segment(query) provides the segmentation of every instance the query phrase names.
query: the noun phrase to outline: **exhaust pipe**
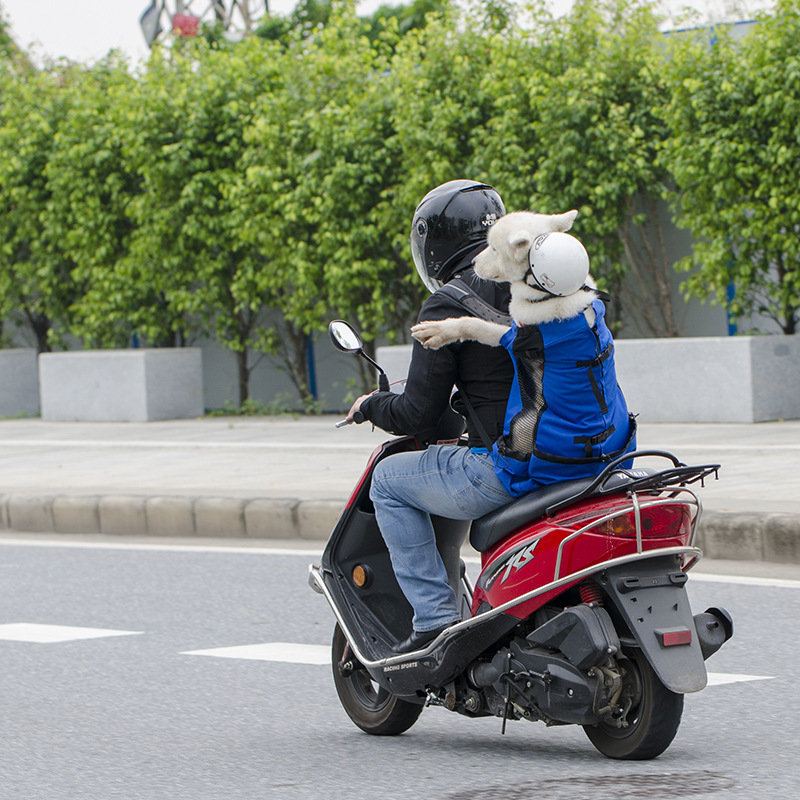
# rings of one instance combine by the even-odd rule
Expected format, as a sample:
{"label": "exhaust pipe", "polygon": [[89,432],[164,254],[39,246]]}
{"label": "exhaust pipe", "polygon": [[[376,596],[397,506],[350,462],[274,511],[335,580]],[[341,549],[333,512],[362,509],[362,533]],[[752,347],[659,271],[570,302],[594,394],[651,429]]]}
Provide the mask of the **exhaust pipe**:
{"label": "exhaust pipe", "polygon": [[[469,668],[467,674],[470,682],[474,687],[480,689],[492,685],[500,678],[502,671],[492,662],[485,662],[475,661]],[[504,658],[508,650],[503,651]]]}
{"label": "exhaust pipe", "polygon": [[729,612],[723,608],[710,607],[704,612],[693,617],[704,661],[719,650],[722,645],[733,636],[733,621]]}

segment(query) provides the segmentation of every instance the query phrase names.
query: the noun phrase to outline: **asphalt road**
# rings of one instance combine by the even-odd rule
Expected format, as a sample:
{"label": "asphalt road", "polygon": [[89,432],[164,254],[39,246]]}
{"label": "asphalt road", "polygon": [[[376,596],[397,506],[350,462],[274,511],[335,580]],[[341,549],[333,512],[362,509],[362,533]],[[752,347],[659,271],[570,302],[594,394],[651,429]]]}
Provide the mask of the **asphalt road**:
{"label": "asphalt road", "polygon": [[[800,695],[796,683],[800,581],[689,580],[695,610],[714,604],[727,606],[736,618],[736,637],[708,662],[710,673],[741,677],[687,698],[682,726],[673,745],[659,760],[642,763],[614,762],[599,756],[579,728],[555,728],[517,721],[501,738],[499,720],[472,720],[430,708],[407,734],[393,739],[369,737],[355,728],[338,705],[328,665],[244,659],[245,654],[322,661],[324,649],[286,648],[282,643],[327,646],[333,619],[323,599],[306,588],[307,553],[170,548],[155,544],[106,546],[83,542],[20,544],[0,540],[0,796],[3,800],[220,799],[257,798],[429,798],[433,800],[648,798],[796,798],[800,793],[797,759],[800,736]],[[218,653],[209,657],[189,652],[269,643],[273,648]],[[68,641],[31,642],[35,638],[64,638]]]}

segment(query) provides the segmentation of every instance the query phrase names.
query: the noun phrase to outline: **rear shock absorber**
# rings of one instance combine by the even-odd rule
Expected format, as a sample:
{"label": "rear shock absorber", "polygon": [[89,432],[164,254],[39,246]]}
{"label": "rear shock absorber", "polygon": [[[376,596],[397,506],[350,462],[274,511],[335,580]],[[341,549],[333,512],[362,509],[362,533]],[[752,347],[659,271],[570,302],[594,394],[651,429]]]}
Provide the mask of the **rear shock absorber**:
{"label": "rear shock absorber", "polygon": [[603,596],[600,588],[593,580],[589,579],[581,583],[578,587],[579,592],[582,602],[588,605],[593,604],[602,605],[602,600]]}

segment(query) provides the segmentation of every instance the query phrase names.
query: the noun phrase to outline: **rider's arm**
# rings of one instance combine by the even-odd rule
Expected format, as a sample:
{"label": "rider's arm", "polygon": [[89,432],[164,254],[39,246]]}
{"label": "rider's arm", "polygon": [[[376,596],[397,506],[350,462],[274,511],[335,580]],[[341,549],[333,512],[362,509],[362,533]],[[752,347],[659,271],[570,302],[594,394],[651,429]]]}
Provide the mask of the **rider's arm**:
{"label": "rider's arm", "polygon": [[[448,406],[451,393],[457,377],[456,345],[447,346],[437,350],[428,350],[415,341],[407,380],[403,394],[377,392],[363,402],[360,409],[367,419],[383,429],[396,434],[412,435],[433,428]],[[439,320],[464,314],[435,294],[424,303],[418,321]]]}

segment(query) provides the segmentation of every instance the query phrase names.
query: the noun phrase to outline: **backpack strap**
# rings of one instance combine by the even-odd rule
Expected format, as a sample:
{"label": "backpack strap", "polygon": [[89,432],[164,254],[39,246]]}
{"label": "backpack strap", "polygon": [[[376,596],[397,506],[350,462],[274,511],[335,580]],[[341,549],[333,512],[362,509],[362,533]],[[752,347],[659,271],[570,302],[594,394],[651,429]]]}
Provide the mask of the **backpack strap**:
{"label": "backpack strap", "polygon": [[461,413],[460,407],[463,407],[466,411],[470,421],[488,452],[491,453],[493,447],[493,443],[478,416],[474,408],[465,394],[458,390],[452,395],[450,403],[451,407],[457,413]]}
{"label": "backpack strap", "polygon": [[437,294],[443,294],[460,306],[472,316],[492,322],[510,326],[512,322],[511,316],[503,313],[475,293],[468,284],[459,278],[455,278],[437,290]]}
{"label": "backpack strap", "polygon": [[[437,290],[437,294],[443,294],[465,310],[469,315],[492,322],[509,326],[513,323],[510,315],[504,314],[475,293],[469,285],[459,278],[455,278]],[[461,405],[466,411],[473,428],[477,432],[487,451],[492,452],[493,443],[480,420],[474,408],[464,392],[459,391],[454,396],[450,404],[456,407]]]}

